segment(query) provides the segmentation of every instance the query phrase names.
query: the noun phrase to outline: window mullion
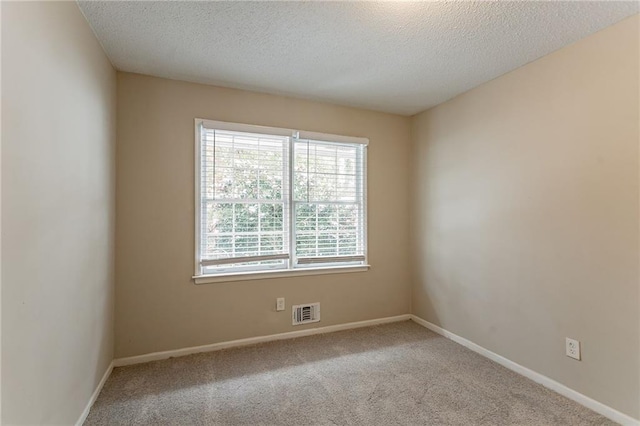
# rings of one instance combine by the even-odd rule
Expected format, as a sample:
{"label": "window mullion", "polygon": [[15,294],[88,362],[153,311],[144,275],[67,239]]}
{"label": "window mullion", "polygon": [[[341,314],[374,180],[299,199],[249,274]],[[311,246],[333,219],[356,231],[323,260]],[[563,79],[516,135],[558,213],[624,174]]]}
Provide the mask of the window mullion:
{"label": "window mullion", "polygon": [[336,250],[337,256],[340,256],[340,209],[337,205],[336,208]]}
{"label": "window mullion", "polygon": [[[261,220],[262,204],[257,200],[257,213],[258,217],[257,232],[257,242],[258,246],[257,249],[258,255],[261,255],[262,241],[261,224]],[[256,172],[257,176],[256,175],[257,186],[255,196],[259,200],[262,194],[260,183],[261,168],[263,167],[259,164]],[[260,140],[258,140],[258,154],[260,154]]]}
{"label": "window mullion", "polygon": [[236,248],[236,204],[232,204],[232,257],[237,257]]}
{"label": "window mullion", "polygon": [[320,205],[316,204],[315,207],[315,255],[319,257],[319,253],[318,248],[320,236],[319,229],[319,213]]}
{"label": "window mullion", "polygon": [[288,208],[286,209],[288,213],[289,239],[289,269],[292,269],[296,263],[296,235],[295,222],[296,210],[294,200],[294,186],[295,172],[294,168],[295,154],[295,144],[297,140],[297,136],[293,135],[289,140],[287,169],[288,175]]}
{"label": "window mullion", "polygon": [[366,231],[365,227],[366,215],[366,197],[365,178],[364,173],[366,172],[365,163],[365,148],[359,147],[356,151],[356,200],[358,204],[358,218],[356,240],[356,250],[360,253],[364,253],[366,259],[366,255],[365,251],[367,246],[366,239]]}
{"label": "window mullion", "polygon": [[[231,168],[233,175],[232,184],[231,182],[232,189],[232,193],[235,199],[237,196],[237,186],[235,182],[235,176],[237,175],[235,167],[235,136],[231,136]],[[237,256],[236,248],[237,250],[236,243],[237,238],[236,231],[236,209],[237,205],[234,203],[232,206],[232,258]]]}

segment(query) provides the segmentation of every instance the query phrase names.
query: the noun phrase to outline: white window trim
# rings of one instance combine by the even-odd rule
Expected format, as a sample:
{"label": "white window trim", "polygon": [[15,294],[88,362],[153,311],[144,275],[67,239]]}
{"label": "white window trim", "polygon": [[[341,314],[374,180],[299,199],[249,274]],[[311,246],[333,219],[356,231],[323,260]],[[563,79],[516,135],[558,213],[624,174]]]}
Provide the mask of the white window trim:
{"label": "white window trim", "polygon": [[371,266],[367,264],[360,265],[342,266],[333,266],[310,268],[297,268],[293,269],[265,270],[246,272],[238,272],[222,274],[197,275],[192,277],[196,284],[203,284],[223,282],[242,281],[265,279],[282,278],[300,276],[353,273],[358,272],[367,272]]}
{"label": "white window trim", "polygon": [[[342,263],[326,264],[319,266],[312,265],[293,268],[293,257],[289,256],[289,268],[267,270],[263,269],[213,274],[198,274],[201,270],[200,257],[200,237],[201,189],[200,126],[211,129],[296,137],[300,139],[318,140],[346,144],[350,143],[367,146],[369,142],[368,138],[338,135],[282,128],[219,121],[198,118],[194,119],[194,131],[195,149],[194,164],[195,200],[194,269],[195,273],[192,278],[196,284],[275,278],[342,273],[363,272],[367,271],[370,267],[368,263],[368,226],[367,191],[368,173],[366,149],[363,160],[364,181],[362,186],[363,190],[363,212],[364,230],[363,241],[364,259],[361,264],[351,265]],[[293,170],[292,164],[294,148],[290,147],[289,169],[291,174]],[[294,240],[289,240],[290,251],[295,252]],[[291,188],[289,202],[291,207],[293,203],[293,191]],[[290,238],[294,232],[290,223]]]}

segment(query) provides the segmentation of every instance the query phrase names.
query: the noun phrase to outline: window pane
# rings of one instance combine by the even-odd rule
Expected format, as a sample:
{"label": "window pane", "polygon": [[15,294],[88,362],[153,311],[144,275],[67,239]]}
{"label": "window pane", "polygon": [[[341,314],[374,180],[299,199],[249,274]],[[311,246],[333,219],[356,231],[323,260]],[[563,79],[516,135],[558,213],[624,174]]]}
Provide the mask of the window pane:
{"label": "window pane", "polygon": [[283,212],[284,208],[283,204],[260,204],[260,231],[283,231],[284,227],[284,219]]}
{"label": "window pane", "polygon": [[316,244],[317,240],[315,234],[303,233],[298,233],[296,240],[296,255],[299,257],[312,257],[317,255],[317,246]]}
{"label": "window pane", "polygon": [[358,182],[359,174],[358,159],[362,155],[358,152],[363,149],[357,145],[348,146],[323,142],[300,141],[295,144],[294,198],[298,201],[327,201],[358,202]]}
{"label": "window pane", "polygon": [[246,233],[242,234],[238,234],[234,237],[235,243],[235,255],[243,255],[247,256],[254,255],[258,254],[259,238],[257,234],[249,234]]}
{"label": "window pane", "polygon": [[329,230],[336,231],[337,229],[337,206],[333,205],[317,205],[318,218],[317,221],[317,229],[320,231],[325,231]]}
{"label": "window pane", "polygon": [[360,207],[356,205],[346,205],[299,203],[296,208],[296,257],[341,256],[348,256],[363,254],[363,235],[361,231],[362,227],[360,215]]}
{"label": "window pane", "polygon": [[262,235],[260,241],[260,250],[261,254],[276,254],[284,252],[288,250],[288,249],[284,247],[283,235],[274,234],[272,235]]}
{"label": "window pane", "polygon": [[241,256],[251,256],[284,253],[288,252],[285,241],[284,203],[263,204],[251,203],[225,203],[209,202],[206,208],[206,217],[203,232],[206,237],[203,243],[203,258],[212,259]]}
{"label": "window pane", "polygon": [[208,203],[206,205],[207,213],[206,231],[209,233],[228,233],[233,231],[234,226],[234,222],[233,218],[234,214],[234,205],[229,203],[217,203],[219,204]]}
{"label": "window pane", "polygon": [[289,138],[265,135],[256,135],[248,133],[210,130],[206,129],[203,133],[201,145],[202,194],[206,199],[226,200],[234,199],[263,200],[284,200],[286,196],[286,182],[288,175],[286,168],[286,162],[288,155]]}
{"label": "window pane", "polygon": [[258,212],[259,208],[258,204],[235,204],[235,213],[234,211],[235,225],[234,230],[238,233],[254,232],[258,230]]}

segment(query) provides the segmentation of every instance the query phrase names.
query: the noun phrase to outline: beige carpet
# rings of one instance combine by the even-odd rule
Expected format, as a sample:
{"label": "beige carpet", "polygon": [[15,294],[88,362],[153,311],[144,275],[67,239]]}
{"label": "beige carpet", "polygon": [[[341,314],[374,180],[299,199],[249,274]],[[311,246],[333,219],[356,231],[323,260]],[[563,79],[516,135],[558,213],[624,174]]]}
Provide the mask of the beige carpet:
{"label": "beige carpet", "polygon": [[603,417],[412,322],[398,323],[183,357],[115,369],[89,414],[86,425],[163,425],[515,425],[595,425],[614,424]]}

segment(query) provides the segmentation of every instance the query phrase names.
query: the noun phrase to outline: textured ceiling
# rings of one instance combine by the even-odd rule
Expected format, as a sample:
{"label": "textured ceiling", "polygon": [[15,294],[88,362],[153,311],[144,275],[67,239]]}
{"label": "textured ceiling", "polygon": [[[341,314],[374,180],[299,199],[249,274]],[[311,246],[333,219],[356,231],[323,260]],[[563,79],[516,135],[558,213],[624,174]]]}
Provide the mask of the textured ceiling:
{"label": "textured ceiling", "polygon": [[153,2],[79,1],[80,6],[116,68],[120,70],[182,80],[260,91],[408,115],[419,112],[597,31],[639,11],[638,2]]}

